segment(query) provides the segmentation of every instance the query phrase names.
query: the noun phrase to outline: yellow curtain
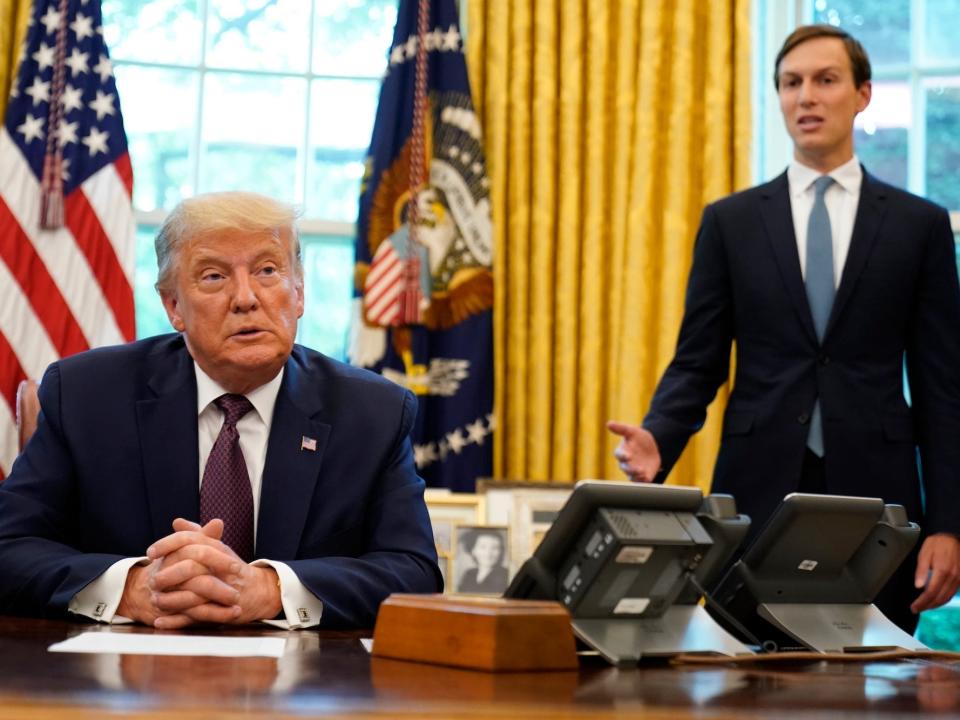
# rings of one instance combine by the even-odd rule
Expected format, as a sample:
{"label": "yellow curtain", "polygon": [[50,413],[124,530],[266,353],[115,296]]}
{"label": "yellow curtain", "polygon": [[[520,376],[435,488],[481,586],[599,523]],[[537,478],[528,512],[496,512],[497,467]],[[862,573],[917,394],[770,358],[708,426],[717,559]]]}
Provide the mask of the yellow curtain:
{"label": "yellow curtain", "polygon": [[[617,440],[603,426],[609,418],[639,423],[675,347],[696,229],[704,204],[749,184],[749,0],[607,0],[470,0],[468,7],[468,60],[475,100],[484,130],[491,182],[495,239],[495,409],[499,422],[495,448],[495,476],[539,480],[622,477],[611,454]],[[703,430],[694,437],[672,474],[671,482],[708,486],[719,441],[719,416],[727,394],[722,388]]]}
{"label": "yellow curtain", "polygon": [[3,118],[16,71],[17,63],[26,28],[28,16],[32,6],[31,0],[0,0],[0,121]]}

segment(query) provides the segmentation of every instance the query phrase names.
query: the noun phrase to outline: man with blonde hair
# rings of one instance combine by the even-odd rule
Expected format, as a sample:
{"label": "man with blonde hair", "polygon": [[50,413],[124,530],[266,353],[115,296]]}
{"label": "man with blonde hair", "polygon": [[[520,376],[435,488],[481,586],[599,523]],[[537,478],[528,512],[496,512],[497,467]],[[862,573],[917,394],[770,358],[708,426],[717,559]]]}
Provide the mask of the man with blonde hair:
{"label": "man with blonde hair", "polygon": [[158,290],[175,333],[85,353],[51,364],[40,386],[41,411],[37,430],[0,490],[0,611],[27,614],[75,614],[106,622],[134,621],[168,629],[199,623],[277,622],[287,627],[371,627],[379,604],[390,592],[436,592],[442,585],[420,478],[416,475],[409,435],[417,409],[413,394],[367,371],[352,368],[294,343],[297,324],[304,310],[303,277],[294,208],[256,194],[233,192],[199,196],[182,202],[169,216],[157,236]]}

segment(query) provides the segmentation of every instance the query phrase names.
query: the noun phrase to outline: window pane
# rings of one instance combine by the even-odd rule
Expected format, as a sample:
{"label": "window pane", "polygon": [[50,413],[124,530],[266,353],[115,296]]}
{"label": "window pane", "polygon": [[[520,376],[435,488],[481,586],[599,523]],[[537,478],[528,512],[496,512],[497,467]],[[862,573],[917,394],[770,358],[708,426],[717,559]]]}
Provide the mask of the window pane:
{"label": "window pane", "polygon": [[154,287],[157,277],[156,255],[154,249],[154,240],[157,228],[150,226],[138,226],[136,236],[135,288],[136,332],[138,338],[173,332],[158,294]]}
{"label": "window pane", "polygon": [[930,78],[923,84],[926,97],[926,168],[927,196],[932,200],[951,209],[960,209],[960,77],[946,78]]}
{"label": "window pane", "polygon": [[197,72],[118,65],[115,72],[134,173],[134,205],[138,210],[170,209],[184,197],[192,194],[192,175],[190,151],[193,141],[198,83]]}
{"label": "window pane", "polygon": [[364,158],[369,147],[379,94],[379,81],[367,80],[318,80],[313,83],[310,136],[310,164],[306,197],[306,213],[311,216],[351,222],[356,221]]}
{"label": "window pane", "polygon": [[104,24],[103,33],[112,58],[162,63],[195,64],[200,61],[201,37],[201,24],[198,14],[198,0],[103,0],[102,9]]}
{"label": "window pane", "polygon": [[854,142],[857,155],[869,172],[892,184],[906,188],[908,177],[907,163],[908,141],[908,131],[913,121],[913,110],[909,83],[904,82],[874,82],[872,100],[867,109],[856,118]]}
{"label": "window pane", "polygon": [[365,3],[354,0],[325,0],[316,3],[315,30],[313,49],[313,71],[318,74],[379,77],[384,73],[397,15],[397,0],[369,0]]}
{"label": "window pane", "polygon": [[346,345],[349,326],[353,278],[354,242],[352,238],[325,238],[304,236],[302,240],[305,278],[305,311],[299,327],[298,342],[342,361],[346,358]]}
{"label": "window pane", "polygon": [[260,192],[288,202],[299,202],[298,179],[300,165],[297,160],[303,148],[306,105],[306,81],[302,79],[250,76],[228,73],[211,73],[206,76],[202,135],[200,188],[202,192],[239,189]]}
{"label": "window pane", "polygon": [[830,24],[844,28],[862,43],[875,67],[892,63],[907,63],[910,59],[910,0],[885,0],[879,3],[872,0],[814,0],[814,22]]}
{"label": "window pane", "polygon": [[310,3],[303,0],[210,0],[207,30],[207,64],[211,66],[238,69],[287,70],[306,73],[309,36]]}
{"label": "window pane", "polygon": [[960,25],[960,0],[928,0],[925,10],[924,39],[921,49],[926,62],[933,63],[960,59],[960,49],[957,42],[957,29]]}

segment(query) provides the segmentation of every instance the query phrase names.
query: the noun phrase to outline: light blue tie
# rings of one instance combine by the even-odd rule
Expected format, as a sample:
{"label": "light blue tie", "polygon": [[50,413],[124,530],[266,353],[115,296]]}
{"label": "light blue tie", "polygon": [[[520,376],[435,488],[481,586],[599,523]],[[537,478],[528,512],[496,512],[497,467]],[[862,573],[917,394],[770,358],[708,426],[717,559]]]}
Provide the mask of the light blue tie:
{"label": "light blue tie", "polygon": [[[828,176],[821,176],[814,182],[815,200],[809,219],[807,234],[807,248],[805,284],[807,297],[818,339],[822,342],[834,299],[835,291],[831,225],[824,199],[827,190],[835,181]],[[817,399],[812,412],[807,442],[807,447],[820,458],[824,456],[822,421],[819,399]]]}

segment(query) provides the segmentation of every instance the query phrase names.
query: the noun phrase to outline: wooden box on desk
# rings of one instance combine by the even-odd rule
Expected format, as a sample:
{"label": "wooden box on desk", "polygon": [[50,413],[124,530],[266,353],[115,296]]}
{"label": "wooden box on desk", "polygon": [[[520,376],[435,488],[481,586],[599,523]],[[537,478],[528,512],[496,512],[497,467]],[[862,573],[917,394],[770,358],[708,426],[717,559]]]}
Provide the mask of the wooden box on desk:
{"label": "wooden box on desk", "polygon": [[560,604],[555,602],[429,595],[393,594],[381,604],[374,633],[373,655],[384,657],[490,671],[569,670],[577,669],[577,658],[569,614]]}

